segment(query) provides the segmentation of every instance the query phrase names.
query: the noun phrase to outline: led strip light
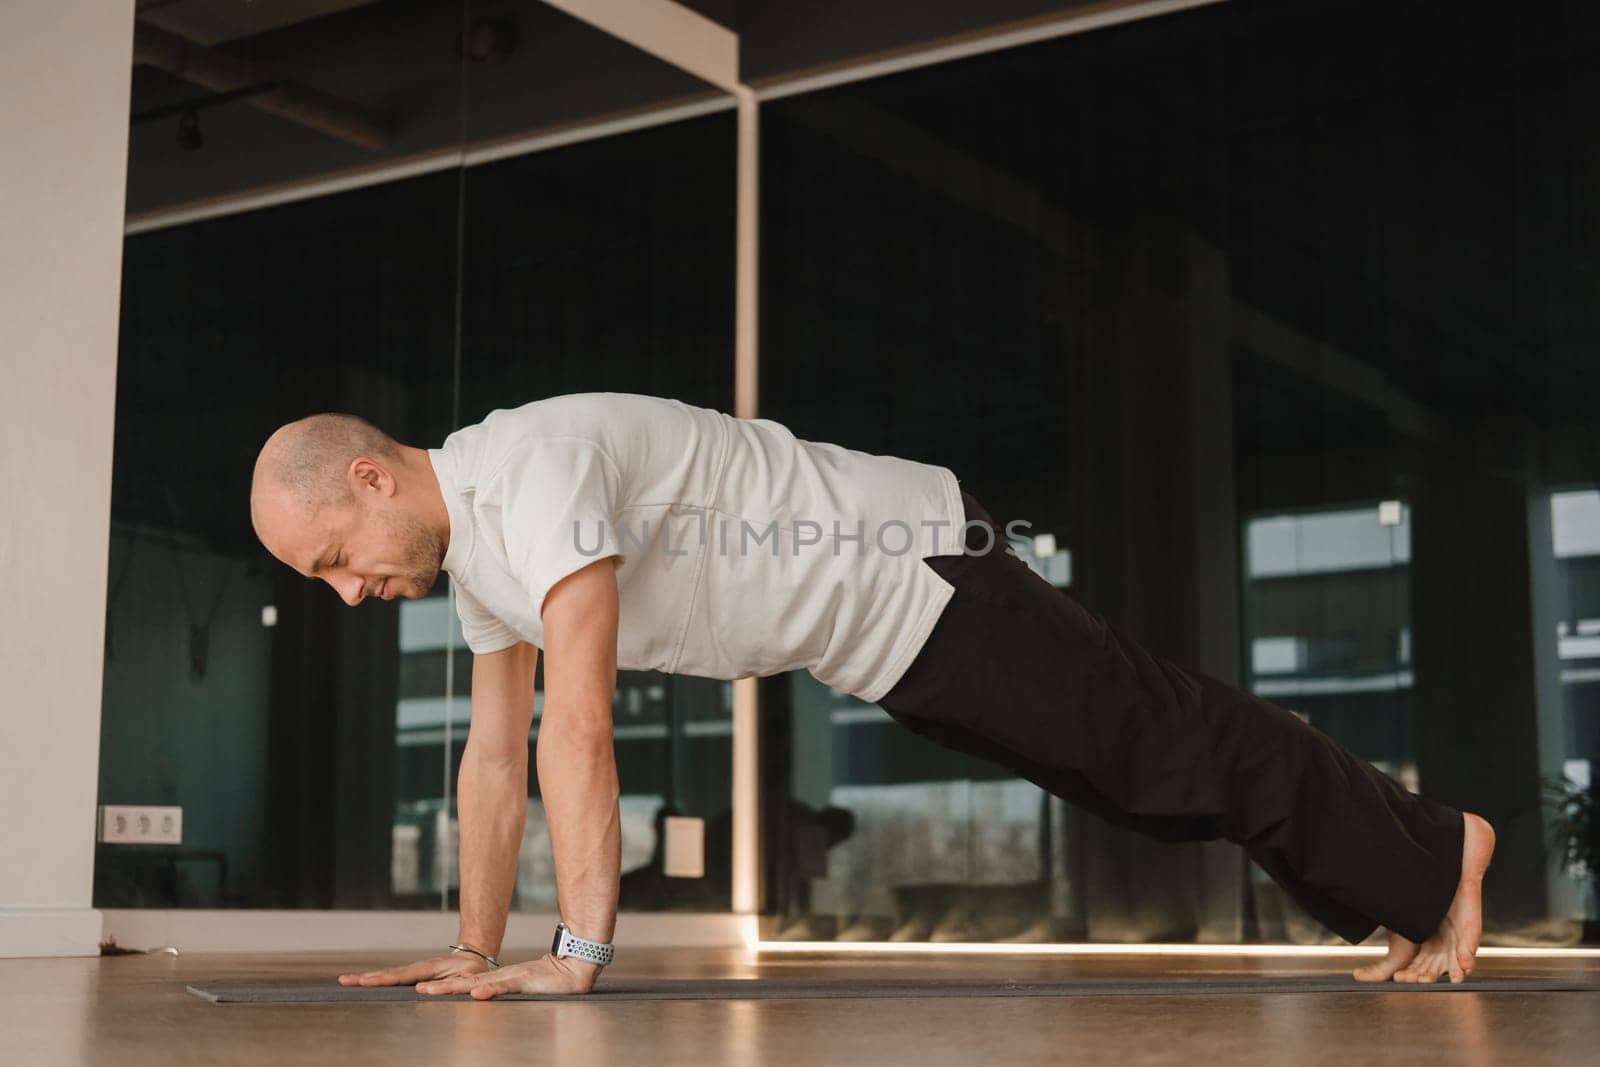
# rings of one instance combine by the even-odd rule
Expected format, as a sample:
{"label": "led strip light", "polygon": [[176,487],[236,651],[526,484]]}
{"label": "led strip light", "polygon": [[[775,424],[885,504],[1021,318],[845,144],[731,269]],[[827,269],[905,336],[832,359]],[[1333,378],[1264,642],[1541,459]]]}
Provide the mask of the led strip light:
{"label": "led strip light", "polygon": [[[758,953],[898,954],[903,953],[1080,956],[1255,957],[1355,957],[1383,955],[1385,946],[1338,946],[1252,945],[1075,943],[1020,945],[1001,943],[789,942],[756,941],[749,946]],[[1600,958],[1600,948],[1531,948],[1487,947],[1479,949],[1478,958]]]}
{"label": "led strip light", "polygon": [[[903,954],[907,953],[1042,956],[1273,957],[1322,957],[1329,958],[1379,956],[1387,950],[1385,946],[1334,945],[1302,946],[1279,944],[1160,944],[1138,943],[1061,943],[1017,944],[994,942],[955,942],[951,943],[899,942],[773,941],[760,939],[754,915],[743,924],[742,935],[749,950],[768,954],[799,953],[845,955]],[[1516,958],[1600,959],[1600,947],[1508,947],[1492,946],[1479,949],[1479,958]]]}

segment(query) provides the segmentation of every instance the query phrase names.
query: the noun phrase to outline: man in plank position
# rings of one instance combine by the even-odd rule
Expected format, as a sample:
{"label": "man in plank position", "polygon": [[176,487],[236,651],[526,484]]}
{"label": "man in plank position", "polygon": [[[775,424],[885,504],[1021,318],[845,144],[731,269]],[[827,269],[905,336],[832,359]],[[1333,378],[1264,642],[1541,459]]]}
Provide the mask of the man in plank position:
{"label": "man in plank position", "polygon": [[[895,721],[946,746],[986,758],[1114,823],[1169,841],[1225,838],[1241,845],[1309,914],[1352,943],[1385,926],[1388,956],[1354,973],[1362,981],[1459,982],[1472,972],[1479,941],[1481,883],[1495,844],[1489,823],[1405,790],[1284,709],[1147,652],[1007,552],[1004,532],[946,468],[799,440],[782,426],[652,397],[611,393],[561,396],[494,413],[429,450],[403,445],[353,415],[320,414],[280,427],[260,450],[251,493],[252,523],[266,549],[304,576],[326,580],[345,601],[425,597],[442,569],[452,576],[463,633],[472,652],[471,727],[459,773],[460,937],[447,953],[403,967],[340,977],[345,985],[415,984],[424,993],[587,993],[611,957],[620,872],[620,826],[610,710],[618,667],[732,679],[804,668],[825,684],[881,706]],[[525,816],[533,683],[539,649],[545,652],[545,700],[535,759],[554,854],[561,918],[551,953],[534,962],[498,966]]]}

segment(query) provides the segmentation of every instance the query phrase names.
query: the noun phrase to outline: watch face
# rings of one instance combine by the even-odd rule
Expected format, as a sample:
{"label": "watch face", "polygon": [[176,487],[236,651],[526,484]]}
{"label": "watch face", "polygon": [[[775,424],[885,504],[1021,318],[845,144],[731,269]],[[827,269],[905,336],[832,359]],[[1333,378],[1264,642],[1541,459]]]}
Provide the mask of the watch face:
{"label": "watch face", "polygon": [[551,950],[552,955],[558,952],[560,946],[562,930],[562,926],[558,924],[552,942]]}

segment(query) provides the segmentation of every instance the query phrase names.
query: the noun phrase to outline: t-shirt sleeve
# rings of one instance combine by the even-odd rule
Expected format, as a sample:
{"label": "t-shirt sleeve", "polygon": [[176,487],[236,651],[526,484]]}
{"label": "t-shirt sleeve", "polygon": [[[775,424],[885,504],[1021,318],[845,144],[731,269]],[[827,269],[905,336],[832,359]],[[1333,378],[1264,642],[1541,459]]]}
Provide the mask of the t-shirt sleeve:
{"label": "t-shirt sleeve", "polygon": [[530,597],[535,617],[541,615],[545,598],[554,584],[595,561],[620,554],[615,531],[615,515],[621,492],[619,468],[598,444],[579,437],[546,437],[528,443],[509,461],[501,479],[502,531],[510,568]]}
{"label": "t-shirt sleeve", "polygon": [[457,615],[460,621],[464,639],[470,651],[477,655],[500,651],[518,642],[521,638],[503,622],[491,613],[459,583],[452,583]]}

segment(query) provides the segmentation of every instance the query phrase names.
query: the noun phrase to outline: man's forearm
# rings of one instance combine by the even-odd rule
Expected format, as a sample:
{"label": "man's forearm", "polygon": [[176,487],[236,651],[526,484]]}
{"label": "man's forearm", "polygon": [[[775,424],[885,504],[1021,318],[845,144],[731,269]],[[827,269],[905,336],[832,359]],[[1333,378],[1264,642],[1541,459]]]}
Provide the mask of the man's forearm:
{"label": "man's forearm", "polygon": [[536,748],[540,791],[551,836],[561,916],[575,935],[599,942],[611,942],[614,933],[620,881],[620,839],[619,790],[612,735],[609,730],[553,724],[547,711],[539,730]]}
{"label": "man's forearm", "polygon": [[501,947],[515,878],[528,801],[526,760],[500,760],[478,757],[469,741],[458,776],[458,805],[460,832],[460,942],[490,955],[497,955]]}

